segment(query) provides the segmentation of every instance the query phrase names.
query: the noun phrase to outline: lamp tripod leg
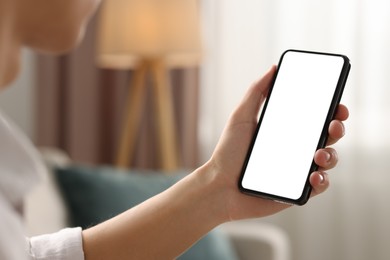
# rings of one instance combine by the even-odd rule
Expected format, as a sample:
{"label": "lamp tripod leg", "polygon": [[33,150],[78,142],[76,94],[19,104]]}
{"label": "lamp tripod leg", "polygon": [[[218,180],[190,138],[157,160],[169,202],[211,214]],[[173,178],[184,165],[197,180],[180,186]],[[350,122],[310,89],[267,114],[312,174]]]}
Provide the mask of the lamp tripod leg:
{"label": "lamp tripod leg", "polygon": [[117,155],[116,166],[122,168],[126,168],[130,165],[130,161],[134,155],[134,150],[136,142],[136,136],[140,127],[140,122],[145,100],[145,81],[146,73],[148,69],[148,65],[146,61],[141,61],[137,67],[134,72],[134,77],[129,87],[127,100],[126,105],[125,114],[125,118],[123,122],[123,126]]}
{"label": "lamp tripod leg", "polygon": [[163,60],[154,60],[151,65],[152,73],[152,77],[154,81],[154,91],[153,91],[156,104],[156,112],[158,119],[158,132],[160,145],[159,146],[159,150],[162,170],[167,171],[177,170],[179,164],[177,146],[177,137],[175,125],[172,94],[165,64]]}

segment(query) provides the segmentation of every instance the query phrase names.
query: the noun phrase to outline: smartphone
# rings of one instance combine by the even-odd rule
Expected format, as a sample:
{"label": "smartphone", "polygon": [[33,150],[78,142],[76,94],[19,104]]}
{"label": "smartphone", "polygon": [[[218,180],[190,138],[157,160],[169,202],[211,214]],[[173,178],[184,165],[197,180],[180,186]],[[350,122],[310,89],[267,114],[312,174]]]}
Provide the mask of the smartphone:
{"label": "smartphone", "polygon": [[300,205],[305,204],[310,197],[311,187],[309,180],[310,174],[319,168],[314,161],[315,150],[325,147],[328,134],[328,127],[335,113],[343,92],[351,66],[348,57],[338,54],[296,50],[287,50],[281,56],[274,79],[260,115],[258,125],[244,163],[239,181],[239,189],[245,193],[286,203]]}

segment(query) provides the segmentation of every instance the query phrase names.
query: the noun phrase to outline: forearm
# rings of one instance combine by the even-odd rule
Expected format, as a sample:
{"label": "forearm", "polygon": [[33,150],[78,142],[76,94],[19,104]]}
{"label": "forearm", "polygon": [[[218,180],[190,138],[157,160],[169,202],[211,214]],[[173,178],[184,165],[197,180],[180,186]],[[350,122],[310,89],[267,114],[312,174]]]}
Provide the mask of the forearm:
{"label": "forearm", "polygon": [[205,166],[188,176],[166,191],[158,195],[114,218],[97,226],[83,231],[83,243],[86,259],[174,259],[209,231],[225,220],[223,207],[220,202],[221,195],[213,182],[213,175],[210,171],[210,167]]}

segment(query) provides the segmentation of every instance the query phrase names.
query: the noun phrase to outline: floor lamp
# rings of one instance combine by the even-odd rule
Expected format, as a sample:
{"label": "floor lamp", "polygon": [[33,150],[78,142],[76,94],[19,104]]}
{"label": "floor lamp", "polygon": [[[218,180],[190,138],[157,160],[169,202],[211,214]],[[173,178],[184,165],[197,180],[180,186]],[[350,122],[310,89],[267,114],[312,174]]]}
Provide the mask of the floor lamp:
{"label": "floor lamp", "polygon": [[104,2],[99,18],[98,37],[98,50],[97,57],[98,65],[105,68],[134,70],[134,75],[130,83],[126,111],[116,161],[117,167],[128,168],[135,152],[135,145],[140,125],[142,112],[146,95],[145,82],[147,77],[151,77],[153,86],[152,93],[155,109],[155,116],[158,125],[157,132],[159,143],[159,157],[162,170],[171,171],[179,167],[174,113],[171,88],[168,73],[171,68],[178,67],[195,66],[199,64],[201,47],[197,0],[112,0]]}

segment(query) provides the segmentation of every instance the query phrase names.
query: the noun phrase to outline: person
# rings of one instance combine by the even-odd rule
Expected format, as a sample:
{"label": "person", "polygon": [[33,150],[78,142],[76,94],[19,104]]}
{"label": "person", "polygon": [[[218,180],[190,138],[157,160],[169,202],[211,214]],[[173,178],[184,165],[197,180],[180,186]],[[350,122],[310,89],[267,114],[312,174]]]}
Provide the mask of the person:
{"label": "person", "polygon": [[[129,210],[105,222],[85,230],[78,228],[64,229],[57,233],[28,238],[23,236],[22,213],[22,205],[23,197],[33,184],[42,165],[33,146],[3,114],[0,118],[0,211],[0,259],[172,259],[179,255],[209,231],[222,223],[234,220],[263,217],[276,213],[291,206],[273,201],[241,194],[236,186],[244,159],[257,123],[257,116],[275,72],[274,65],[264,76],[250,87],[241,102],[232,114],[211,157],[206,163],[165,191]],[[87,23],[99,4],[100,0],[0,0],[0,87],[3,88],[15,78],[18,72],[20,51],[22,47],[28,47],[42,52],[62,53],[72,49],[81,39]],[[316,152],[313,159],[321,167],[310,176],[313,196],[323,192],[329,187],[329,179],[326,171],[336,166],[338,160],[336,151],[328,146],[337,142],[344,134],[343,122],[349,117],[347,106],[339,105],[335,118],[330,124],[327,147]]]}

